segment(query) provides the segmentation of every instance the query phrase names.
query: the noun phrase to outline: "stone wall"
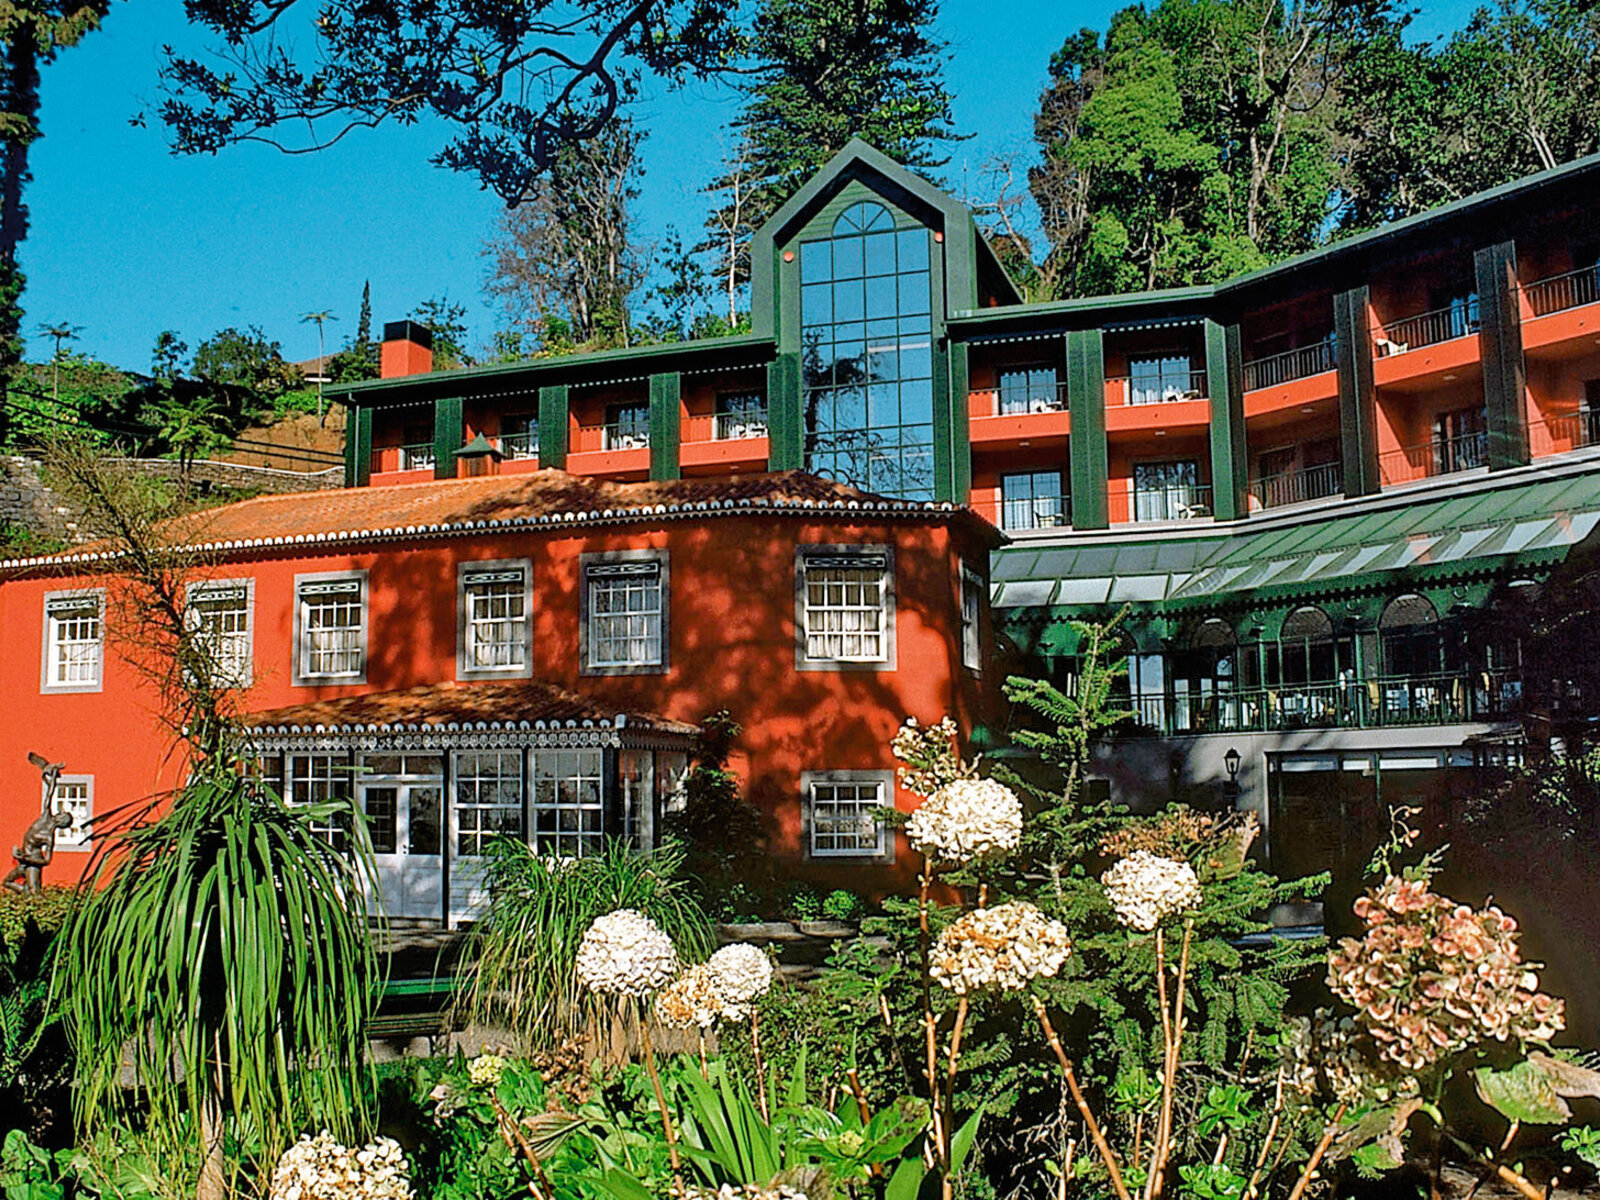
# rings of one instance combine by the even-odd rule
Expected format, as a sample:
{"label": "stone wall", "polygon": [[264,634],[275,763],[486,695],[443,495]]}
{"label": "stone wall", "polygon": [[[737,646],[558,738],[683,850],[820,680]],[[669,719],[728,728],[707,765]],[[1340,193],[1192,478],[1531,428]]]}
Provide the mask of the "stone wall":
{"label": "stone wall", "polygon": [[25,529],[39,536],[54,539],[73,539],[77,529],[73,514],[63,500],[43,483],[38,462],[22,456],[2,456],[0,460],[0,526]]}

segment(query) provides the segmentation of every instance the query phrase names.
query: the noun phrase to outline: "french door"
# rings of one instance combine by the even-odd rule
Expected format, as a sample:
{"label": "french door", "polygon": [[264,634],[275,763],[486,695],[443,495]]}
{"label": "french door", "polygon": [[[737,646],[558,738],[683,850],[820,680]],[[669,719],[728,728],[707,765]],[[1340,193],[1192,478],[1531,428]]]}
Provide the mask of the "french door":
{"label": "french door", "polygon": [[359,801],[365,813],[373,847],[379,896],[389,918],[435,920],[443,919],[442,830],[442,779],[385,779],[368,776],[358,784]]}

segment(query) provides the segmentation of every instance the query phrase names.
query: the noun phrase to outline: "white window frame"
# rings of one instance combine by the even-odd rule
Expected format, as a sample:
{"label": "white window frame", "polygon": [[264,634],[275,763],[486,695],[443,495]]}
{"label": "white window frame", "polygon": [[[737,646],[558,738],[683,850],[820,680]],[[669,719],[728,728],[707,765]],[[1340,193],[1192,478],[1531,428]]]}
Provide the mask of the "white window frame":
{"label": "white window frame", "polygon": [[[229,578],[197,581],[187,584],[185,599],[186,620],[197,621],[199,610],[195,608],[196,602],[205,602],[209,593],[242,591],[245,620],[242,636],[244,645],[243,661],[230,673],[227,663],[214,647],[208,647],[217,673],[216,682],[224,686],[242,689],[249,688],[253,681],[255,593],[255,582],[253,578]],[[190,628],[197,641],[205,641],[204,631],[192,623]]]}
{"label": "white window frame", "polygon": [[[454,751],[450,757],[448,791],[450,818],[449,845],[456,859],[481,860],[486,845],[499,835],[527,838],[528,799],[525,753],[521,748],[484,748]],[[513,812],[517,814],[517,827],[514,834],[502,829],[484,829],[481,814]],[[493,756],[496,760],[497,771],[493,776],[482,774],[481,767],[470,772],[465,769],[467,760]],[[499,788],[502,783],[514,779],[518,789],[516,803],[499,803]],[[482,785],[493,780],[496,790],[496,803],[484,803]],[[473,851],[462,849],[468,838],[472,839]],[[508,761],[516,766],[513,772],[505,771]],[[463,828],[470,814],[472,829]],[[461,789],[471,786],[470,799]]]}
{"label": "white window frame", "polygon": [[[287,751],[282,760],[282,798],[288,806],[295,807],[326,802],[337,799],[353,805],[355,778],[351,755],[344,750],[326,751]],[[350,831],[344,823],[329,823],[320,820],[312,823],[312,832],[335,848],[342,850],[347,846]],[[298,794],[303,784],[306,794]],[[298,770],[303,759],[305,770]]]}
{"label": "white window frame", "polygon": [[[83,787],[84,793],[81,808],[75,805],[70,810],[73,814],[73,826],[56,832],[55,849],[63,851],[88,851],[92,849],[92,835],[90,823],[95,815],[94,797],[95,776],[87,774],[62,775],[57,778],[52,807],[60,811],[63,805],[62,787]],[[43,789],[45,785],[41,781],[41,806],[43,799]]]}
{"label": "white window frame", "polygon": [[[529,809],[531,824],[526,835],[539,854],[560,858],[580,857],[591,852],[601,852],[612,833],[608,810],[611,788],[605,750],[594,747],[533,749],[530,776],[532,781]],[[579,790],[592,783],[599,797],[596,803],[586,803],[563,794],[563,785],[575,785]],[[558,828],[549,834],[540,830],[540,818],[546,814],[554,814]],[[559,829],[562,814],[577,815],[580,830]],[[587,814],[598,814],[599,830],[585,830],[581,827]],[[570,762],[575,772],[563,773],[563,765]],[[540,787],[542,783],[554,788],[553,793]]]}
{"label": "white window frame", "polygon": [[[667,549],[639,549],[580,554],[580,603],[579,655],[580,676],[665,674],[670,666],[670,557]],[[595,622],[603,616],[594,610],[594,581],[615,578],[643,577],[651,573],[655,575],[658,587],[657,642],[654,661],[614,662],[596,661],[595,656],[601,640],[596,637]]]}
{"label": "white window frame", "polygon": [[[457,679],[463,681],[502,679],[526,679],[532,677],[532,568],[529,558],[463,562],[458,565],[457,596]],[[520,577],[522,615],[519,622],[511,618],[493,619],[490,624],[520,625],[520,630],[510,644],[519,649],[521,661],[502,666],[478,666],[473,663],[473,643],[474,623],[472,605],[474,584],[515,585]]]}
{"label": "white window frame", "polygon": [[817,848],[816,800],[818,788],[856,787],[872,786],[877,789],[878,802],[874,808],[894,807],[895,777],[893,770],[825,770],[803,772],[801,778],[802,851],[804,859],[811,861],[843,861],[889,863],[894,862],[895,834],[886,821],[879,819],[875,822],[876,843],[872,848],[822,849]]}
{"label": "white window frame", "polygon": [[[795,549],[796,670],[851,671],[891,671],[897,668],[895,569],[893,547],[884,545],[804,544]],[[880,574],[880,647],[877,656],[847,657],[813,656],[810,652],[812,613],[809,603],[808,574],[812,570],[847,569],[868,569],[876,567]],[[840,631],[820,630],[825,634]]]}
{"label": "white window frame", "polygon": [[[93,693],[102,692],[104,675],[106,634],[105,588],[81,588],[47,591],[43,596],[42,620],[41,693],[48,694]],[[90,606],[94,606],[97,635],[94,643],[93,679],[74,681],[58,681],[56,675],[58,640],[57,613],[84,613]],[[75,641],[72,645],[89,645],[88,641]]]}
{"label": "white window frame", "polygon": [[[312,686],[324,684],[366,684],[369,655],[369,598],[368,573],[364,569],[338,572],[304,573],[295,575],[294,608],[295,641],[294,646],[293,683],[297,686]],[[360,657],[360,669],[355,672],[310,674],[306,669],[310,658],[310,631],[307,620],[308,598],[326,585],[357,583],[359,599],[359,622],[357,626],[357,641]]]}
{"label": "white window frame", "polygon": [[982,617],[986,592],[983,577],[962,559],[959,566],[960,586],[960,613],[962,660],[963,666],[975,674],[982,674]]}

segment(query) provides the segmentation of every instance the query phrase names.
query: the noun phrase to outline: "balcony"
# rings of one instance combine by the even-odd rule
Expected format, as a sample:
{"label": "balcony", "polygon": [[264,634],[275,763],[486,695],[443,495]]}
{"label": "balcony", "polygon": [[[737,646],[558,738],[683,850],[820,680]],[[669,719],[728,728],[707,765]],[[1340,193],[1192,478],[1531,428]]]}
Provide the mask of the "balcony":
{"label": "balcony", "polygon": [[1529,423],[1529,446],[1532,457],[1539,458],[1600,444],[1600,410],[1586,410],[1549,417]]}
{"label": "balcony", "polygon": [[1070,497],[1059,495],[1038,496],[974,501],[972,509],[997,527],[1009,532],[1068,528],[1071,523]]}
{"label": "balcony", "polygon": [[1471,296],[1448,306],[1389,322],[1373,331],[1374,346],[1380,357],[1391,357],[1429,346],[1477,334],[1479,327],[1479,308],[1477,296]]}
{"label": "balcony", "polygon": [[498,447],[505,461],[537,459],[539,448],[538,434],[533,430],[524,432],[501,435],[498,440]]}
{"label": "balcony", "polygon": [[1535,318],[1565,311],[1600,301],[1600,268],[1590,267],[1523,284],[1521,289],[1531,315]]}
{"label": "balcony", "polygon": [[573,451],[580,453],[602,452],[606,453],[635,450],[648,450],[650,443],[649,425],[636,422],[614,422],[605,424],[579,425]]}
{"label": "balcony", "polygon": [[1202,401],[1207,399],[1207,376],[1204,370],[1176,374],[1164,373],[1160,375],[1106,377],[1106,403],[1108,407],[1161,405],[1189,401]]}
{"label": "balcony", "polygon": [[1181,484],[1149,485],[1139,486],[1114,482],[1111,486],[1111,520],[1113,524],[1179,521],[1211,518],[1211,485]]}
{"label": "balcony", "polygon": [[1249,484],[1249,491],[1262,508],[1272,508],[1308,502],[1342,495],[1344,488],[1341,462],[1331,462],[1309,467],[1258,477]]}
{"label": "balcony", "polygon": [[1064,383],[1042,387],[1003,389],[986,389],[969,392],[968,403],[970,439],[974,449],[1006,451],[1065,447],[1070,428],[1067,388]]}
{"label": "balcony", "polygon": [[1450,438],[1439,439],[1382,453],[1378,458],[1380,481],[1384,487],[1487,467],[1487,434],[1483,430]]}
{"label": "balcony", "polygon": [[769,456],[768,410],[761,408],[706,414],[692,414],[684,418],[680,451],[680,467],[687,473],[704,474],[738,470],[742,468],[765,469]]}
{"label": "balcony", "polygon": [[1277,386],[1334,370],[1336,366],[1336,347],[1332,338],[1317,343],[1243,363],[1244,389],[1248,392]]}
{"label": "balcony", "polygon": [[395,447],[377,447],[371,452],[370,470],[372,474],[435,470],[436,452],[434,443],[430,441],[405,444]]}
{"label": "balcony", "polygon": [[1324,729],[1375,729],[1499,721],[1515,717],[1522,709],[1522,683],[1519,675],[1511,672],[1462,671],[1428,675],[1380,676],[1364,681],[1352,678],[1339,681],[1287,683],[1271,688],[1225,689],[1202,695],[1138,696],[1131,702],[1138,726],[1167,735]]}

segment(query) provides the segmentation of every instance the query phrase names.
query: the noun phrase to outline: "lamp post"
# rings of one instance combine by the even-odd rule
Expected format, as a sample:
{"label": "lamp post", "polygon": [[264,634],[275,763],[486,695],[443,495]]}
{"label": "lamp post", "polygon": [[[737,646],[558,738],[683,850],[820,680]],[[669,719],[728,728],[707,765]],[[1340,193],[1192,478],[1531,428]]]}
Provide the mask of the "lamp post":
{"label": "lamp post", "polygon": [[1242,757],[1239,751],[1234,747],[1229,747],[1224,756],[1224,766],[1228,776],[1228,780],[1224,786],[1224,795],[1231,803],[1236,802],[1240,792],[1237,777],[1242,764]]}

